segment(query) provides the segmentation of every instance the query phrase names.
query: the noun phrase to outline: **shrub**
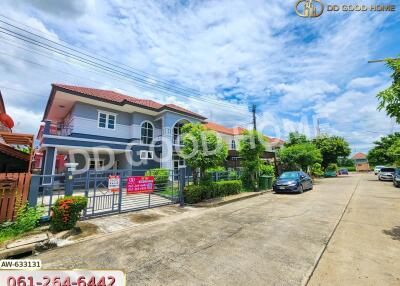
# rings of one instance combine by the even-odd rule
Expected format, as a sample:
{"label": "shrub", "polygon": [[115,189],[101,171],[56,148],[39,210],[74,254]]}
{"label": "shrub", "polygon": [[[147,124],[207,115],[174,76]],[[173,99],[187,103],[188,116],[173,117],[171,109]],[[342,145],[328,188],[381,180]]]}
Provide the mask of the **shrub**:
{"label": "shrub", "polygon": [[349,172],[355,172],[356,170],[357,169],[353,166],[349,167],[344,167],[347,168]]}
{"label": "shrub", "polygon": [[168,182],[169,178],[169,170],[167,169],[161,168],[157,168],[155,169],[151,169],[146,171],[145,174],[147,176],[154,176],[154,183],[157,188],[161,188],[165,187]]}
{"label": "shrub", "polygon": [[200,185],[190,185],[185,187],[184,192],[184,196],[185,202],[189,204],[193,204],[199,202],[203,200],[226,196],[240,193],[242,190],[242,182],[239,180],[234,180],[230,181],[221,181],[219,182]]}
{"label": "shrub", "polygon": [[224,181],[216,182],[214,185],[214,197],[222,197],[226,196],[240,193],[242,189],[242,182],[239,180],[233,180],[231,181]]}
{"label": "shrub", "polygon": [[204,191],[205,186],[203,185],[188,185],[190,186],[186,186],[184,190],[184,198],[185,202],[189,204],[193,204],[201,201],[204,198],[202,198]]}
{"label": "shrub", "polygon": [[224,172],[226,171],[224,167],[220,166],[216,166],[218,167],[209,168],[205,171],[210,172],[212,173],[215,172]]}
{"label": "shrub", "polygon": [[323,171],[320,163],[316,163],[314,164],[313,164],[310,171],[311,175],[318,177],[322,176],[324,173]]}
{"label": "shrub", "polygon": [[71,229],[75,226],[80,217],[82,211],[87,205],[87,198],[80,196],[66,196],[58,199],[52,208],[51,221],[50,226],[52,231],[61,231]]}
{"label": "shrub", "polygon": [[261,165],[260,170],[260,175],[264,175],[273,177],[273,181],[275,178],[275,169],[273,165],[263,165],[265,164]]}
{"label": "shrub", "polygon": [[333,171],[337,172],[338,171],[338,167],[335,163],[331,163],[327,166],[326,171]]}
{"label": "shrub", "polygon": [[229,180],[237,180],[239,179],[238,172],[233,170],[229,172]]}
{"label": "shrub", "polygon": [[0,242],[7,240],[34,229],[34,228],[38,226],[39,221],[42,216],[44,212],[42,207],[39,206],[31,207],[26,203],[19,208],[17,212],[17,216],[16,217],[15,222],[7,222],[0,225]]}

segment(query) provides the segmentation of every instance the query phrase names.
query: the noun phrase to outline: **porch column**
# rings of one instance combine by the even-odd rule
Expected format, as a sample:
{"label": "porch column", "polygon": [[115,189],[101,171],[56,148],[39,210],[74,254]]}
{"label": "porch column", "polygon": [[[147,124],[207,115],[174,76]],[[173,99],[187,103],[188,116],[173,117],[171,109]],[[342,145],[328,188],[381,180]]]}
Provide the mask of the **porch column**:
{"label": "porch column", "polygon": [[[55,170],[55,166],[57,153],[57,149],[54,147],[46,147],[45,154],[44,152],[44,157],[42,163],[42,174],[45,175],[53,175]],[[51,179],[50,177],[46,178],[46,176],[43,181],[43,183],[51,183]]]}
{"label": "porch column", "polygon": [[163,128],[162,137],[162,155],[161,168],[163,168],[171,170],[173,169],[173,159],[172,161],[173,147],[172,131],[170,127],[165,127]]}

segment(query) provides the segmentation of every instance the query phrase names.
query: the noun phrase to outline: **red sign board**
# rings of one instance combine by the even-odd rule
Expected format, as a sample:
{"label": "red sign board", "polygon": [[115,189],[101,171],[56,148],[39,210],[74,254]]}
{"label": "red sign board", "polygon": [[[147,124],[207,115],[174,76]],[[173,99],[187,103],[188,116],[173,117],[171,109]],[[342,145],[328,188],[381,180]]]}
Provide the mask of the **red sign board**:
{"label": "red sign board", "polygon": [[150,193],[154,191],[154,177],[152,176],[133,176],[127,178],[127,183],[126,187],[127,191],[127,194],[148,193]]}

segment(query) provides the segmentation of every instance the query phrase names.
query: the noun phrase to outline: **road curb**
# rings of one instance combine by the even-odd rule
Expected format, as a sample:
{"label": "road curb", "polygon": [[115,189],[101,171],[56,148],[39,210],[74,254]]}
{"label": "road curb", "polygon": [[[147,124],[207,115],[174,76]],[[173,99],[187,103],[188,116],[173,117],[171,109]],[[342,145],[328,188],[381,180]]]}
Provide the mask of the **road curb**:
{"label": "road curb", "polygon": [[199,208],[212,208],[221,206],[232,203],[240,201],[247,199],[253,198],[258,196],[263,195],[270,192],[271,191],[260,191],[262,192],[253,193],[246,196],[239,197],[226,200],[222,201],[212,202],[202,202],[195,204],[186,204],[189,206]]}

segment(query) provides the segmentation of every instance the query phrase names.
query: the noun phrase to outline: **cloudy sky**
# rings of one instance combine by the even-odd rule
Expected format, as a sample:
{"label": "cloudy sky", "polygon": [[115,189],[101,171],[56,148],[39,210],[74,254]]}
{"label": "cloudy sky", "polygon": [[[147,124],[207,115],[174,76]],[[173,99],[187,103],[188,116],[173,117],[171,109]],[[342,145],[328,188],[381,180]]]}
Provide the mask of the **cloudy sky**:
{"label": "cloudy sky", "polygon": [[[400,52],[400,3],[396,0],[391,2],[398,5],[396,12],[376,13],[367,12],[349,13],[325,13],[319,18],[307,19],[299,17],[293,12],[294,1],[220,1],[124,1],[120,0],[100,1],[89,0],[59,1],[42,0],[10,1],[2,1],[0,15],[0,27],[27,34],[11,26],[19,27],[85,53],[151,76],[145,88],[131,79],[97,70],[83,63],[17,39],[0,32],[0,87],[8,111],[17,123],[15,131],[36,133],[50,92],[50,84],[54,82],[115,90],[133,96],[182,105],[228,127],[239,125],[246,126],[251,123],[250,104],[257,104],[258,127],[267,135],[285,138],[288,132],[295,130],[314,136],[317,119],[322,132],[344,136],[351,144],[353,151],[367,151],[373,141],[381,136],[400,129],[394,122],[376,110],[376,93],[390,85],[390,73],[383,63],[367,64],[367,60],[398,56]],[[159,92],[150,86],[162,82],[185,88],[184,92]],[[364,0],[352,2],[369,4],[377,2]]]}

